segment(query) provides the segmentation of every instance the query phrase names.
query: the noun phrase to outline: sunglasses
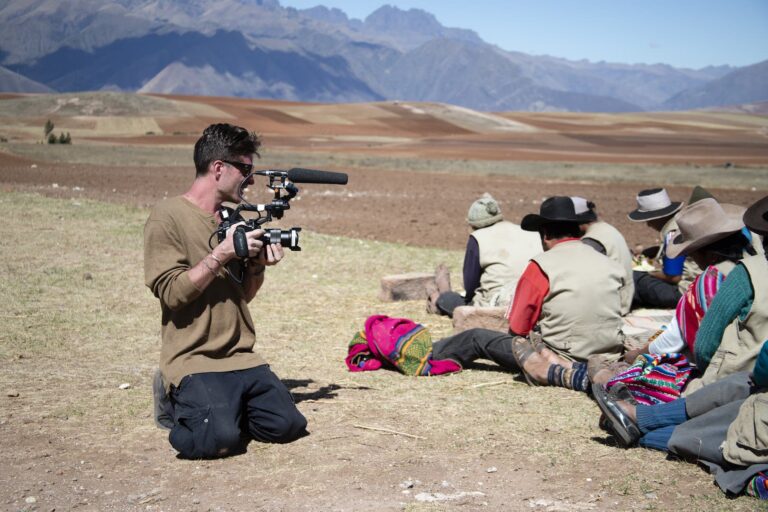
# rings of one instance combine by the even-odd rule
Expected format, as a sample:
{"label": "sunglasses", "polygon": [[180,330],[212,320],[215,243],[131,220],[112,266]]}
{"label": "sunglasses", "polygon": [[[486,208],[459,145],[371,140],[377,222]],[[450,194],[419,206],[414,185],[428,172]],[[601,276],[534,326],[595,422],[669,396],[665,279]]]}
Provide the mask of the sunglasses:
{"label": "sunglasses", "polygon": [[244,177],[249,175],[253,169],[253,165],[237,161],[222,160],[223,162],[232,166],[239,170]]}

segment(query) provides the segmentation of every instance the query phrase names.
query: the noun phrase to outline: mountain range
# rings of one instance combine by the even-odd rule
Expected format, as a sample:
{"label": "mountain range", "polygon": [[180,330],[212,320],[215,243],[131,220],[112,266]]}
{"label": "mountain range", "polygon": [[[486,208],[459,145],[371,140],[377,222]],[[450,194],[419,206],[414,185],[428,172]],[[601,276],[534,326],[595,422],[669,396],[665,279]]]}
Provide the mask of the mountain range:
{"label": "mountain range", "polygon": [[343,11],[320,6],[302,10],[286,7],[274,0],[0,0],[0,92],[60,92],[112,90],[152,93],[253,97],[322,102],[345,102],[399,100],[442,102],[488,111],[583,111],[612,112],[706,108],[768,100],[768,61],[740,68],[725,66],[685,69],[662,64],[629,64],[580,61],[508,51],[487,43],[471,30],[445,27],[430,13],[417,9],[404,10],[384,5],[363,20],[350,19]]}

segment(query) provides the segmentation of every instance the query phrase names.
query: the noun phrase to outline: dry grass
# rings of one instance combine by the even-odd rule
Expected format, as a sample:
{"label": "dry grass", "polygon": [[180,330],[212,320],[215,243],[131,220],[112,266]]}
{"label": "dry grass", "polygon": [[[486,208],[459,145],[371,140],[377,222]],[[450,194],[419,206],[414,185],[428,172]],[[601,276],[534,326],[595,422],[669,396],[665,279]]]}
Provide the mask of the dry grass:
{"label": "dry grass", "polygon": [[[459,253],[303,233],[303,253],[292,253],[277,269],[271,269],[263,291],[251,306],[258,333],[258,349],[292,390],[310,425],[311,435],[287,446],[253,444],[245,456],[210,462],[178,461],[151,419],[150,381],[159,350],[159,307],[143,284],[141,231],[147,211],[94,202],[46,199],[35,195],[0,193],[0,213],[6,218],[0,255],[0,298],[5,306],[0,322],[0,388],[4,405],[0,414],[0,442],[11,471],[0,475],[0,508],[29,509],[24,497],[36,496],[39,508],[104,510],[454,510],[632,510],[637,509],[752,510],[757,503],[749,498],[727,501],[696,466],[665,460],[661,453],[614,448],[597,428],[597,409],[586,396],[559,389],[529,388],[513,375],[484,364],[456,375],[434,378],[407,378],[390,371],[355,374],[347,372],[343,363],[347,342],[370,313],[410,317],[429,326],[437,339],[451,332],[448,320],[427,316],[421,302],[381,303],[376,298],[380,275],[410,271],[427,271],[443,260],[456,271],[462,261]],[[355,425],[400,431],[417,437],[400,436]],[[127,390],[117,389],[124,382],[133,386]]]}

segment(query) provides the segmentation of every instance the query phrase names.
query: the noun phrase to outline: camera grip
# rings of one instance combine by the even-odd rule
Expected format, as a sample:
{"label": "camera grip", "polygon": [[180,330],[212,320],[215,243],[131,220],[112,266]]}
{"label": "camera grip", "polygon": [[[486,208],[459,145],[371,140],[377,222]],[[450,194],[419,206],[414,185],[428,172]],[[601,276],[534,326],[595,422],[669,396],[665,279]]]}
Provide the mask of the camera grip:
{"label": "camera grip", "polygon": [[249,253],[245,228],[242,226],[238,226],[235,231],[233,235],[233,243],[236,255],[241,258],[247,258],[249,255]]}

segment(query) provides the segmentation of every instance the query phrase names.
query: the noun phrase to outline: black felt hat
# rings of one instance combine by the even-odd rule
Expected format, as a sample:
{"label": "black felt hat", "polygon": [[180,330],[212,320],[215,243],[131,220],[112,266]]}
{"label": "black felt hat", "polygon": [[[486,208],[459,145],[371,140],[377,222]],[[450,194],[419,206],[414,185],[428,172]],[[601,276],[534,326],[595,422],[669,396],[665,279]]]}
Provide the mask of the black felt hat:
{"label": "black felt hat", "polygon": [[538,231],[542,225],[557,222],[563,222],[582,223],[584,222],[575,211],[574,202],[570,197],[562,196],[555,196],[549,198],[542,202],[539,214],[528,214],[522,219],[521,228],[528,231]]}
{"label": "black felt hat", "polygon": [[744,224],[752,231],[763,236],[768,236],[768,195],[759,200],[748,208],[743,215]]}

